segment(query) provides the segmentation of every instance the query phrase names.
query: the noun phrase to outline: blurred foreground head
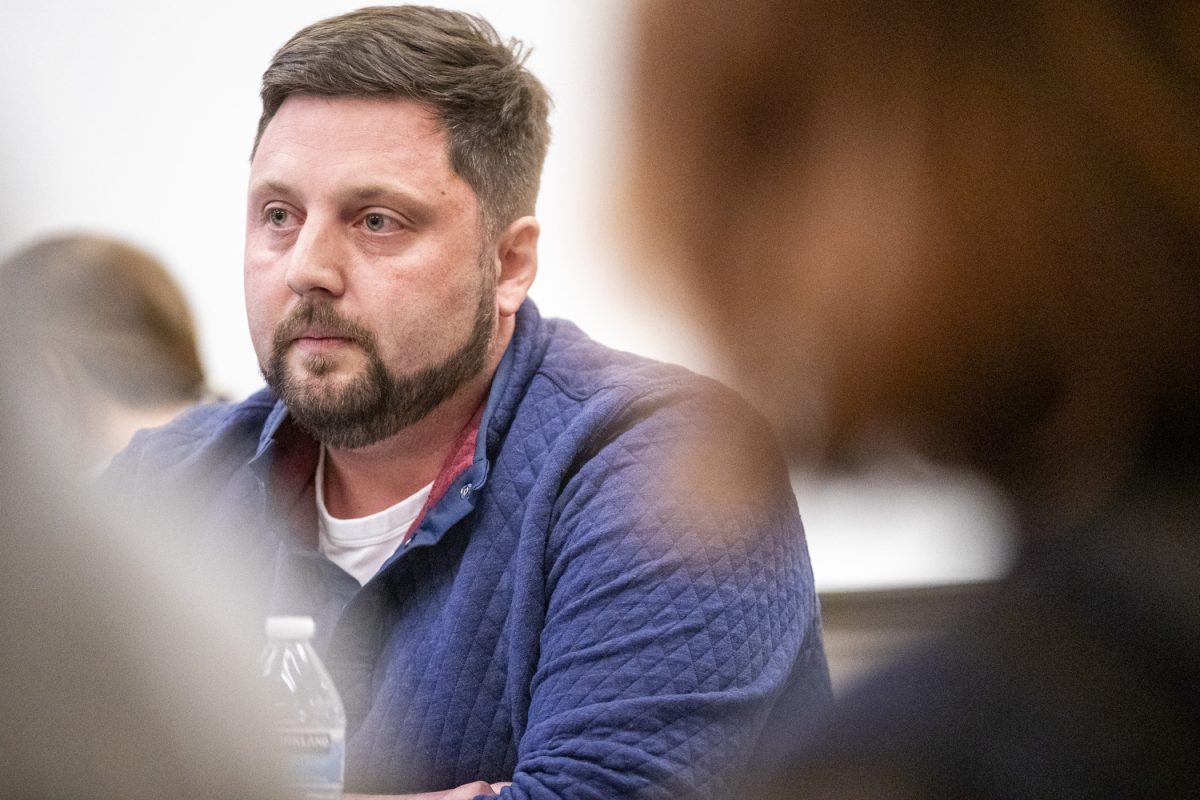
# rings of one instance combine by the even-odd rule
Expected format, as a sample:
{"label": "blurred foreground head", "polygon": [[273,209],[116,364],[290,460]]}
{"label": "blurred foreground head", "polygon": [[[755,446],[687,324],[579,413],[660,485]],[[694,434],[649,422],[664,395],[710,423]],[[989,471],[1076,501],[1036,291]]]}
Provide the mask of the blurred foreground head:
{"label": "blurred foreground head", "polygon": [[[0,503],[4,511],[0,534],[5,556],[0,561],[0,741],[0,797],[147,800],[163,798],[279,798],[277,775],[266,736],[262,701],[253,682],[253,644],[238,596],[226,586],[226,577],[170,543],[199,533],[165,501],[160,512],[110,507],[70,477],[48,442],[57,434],[56,417],[48,412],[44,371],[31,363],[39,316],[50,313],[42,303],[29,308],[17,293],[0,292]],[[103,304],[106,290],[101,286],[95,301]]]}
{"label": "blurred foreground head", "polygon": [[647,241],[666,243],[679,280],[759,404],[773,417],[799,459],[855,460],[902,447],[982,471],[1009,488],[1026,506],[1079,514],[1137,467],[1196,457],[1200,383],[1200,11],[1189,3],[969,3],[664,0],[643,6],[636,78],[636,182]]}
{"label": "blurred foreground head", "polygon": [[200,399],[206,388],[192,319],[184,296],[163,265],[150,254],[117,239],[88,235],[73,235],[44,239],[10,256],[0,267],[0,290],[22,323],[18,327],[28,348],[26,356],[46,381],[43,411],[54,415],[60,433],[90,461],[104,461],[124,445],[135,429],[164,423],[184,406]]}

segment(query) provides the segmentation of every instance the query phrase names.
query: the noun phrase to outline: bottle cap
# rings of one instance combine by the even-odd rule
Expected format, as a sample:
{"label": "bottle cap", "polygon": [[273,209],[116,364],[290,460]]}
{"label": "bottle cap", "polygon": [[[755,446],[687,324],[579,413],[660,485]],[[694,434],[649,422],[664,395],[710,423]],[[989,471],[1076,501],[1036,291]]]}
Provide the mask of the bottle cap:
{"label": "bottle cap", "polygon": [[315,630],[314,620],[307,616],[273,616],[266,619],[265,630],[268,638],[279,639],[308,639],[313,637]]}

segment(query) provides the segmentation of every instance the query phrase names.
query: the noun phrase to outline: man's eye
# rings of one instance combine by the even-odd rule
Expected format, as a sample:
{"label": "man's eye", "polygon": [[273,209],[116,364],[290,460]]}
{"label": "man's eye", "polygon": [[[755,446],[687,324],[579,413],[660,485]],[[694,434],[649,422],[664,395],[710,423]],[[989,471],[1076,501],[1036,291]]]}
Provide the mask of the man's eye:
{"label": "man's eye", "polygon": [[363,221],[364,226],[369,230],[373,232],[382,232],[388,229],[389,225],[393,224],[392,220],[380,213],[370,213],[364,216]]}
{"label": "man's eye", "polygon": [[288,212],[282,208],[275,207],[268,210],[267,215],[269,222],[274,225],[280,226],[284,224],[288,221]]}

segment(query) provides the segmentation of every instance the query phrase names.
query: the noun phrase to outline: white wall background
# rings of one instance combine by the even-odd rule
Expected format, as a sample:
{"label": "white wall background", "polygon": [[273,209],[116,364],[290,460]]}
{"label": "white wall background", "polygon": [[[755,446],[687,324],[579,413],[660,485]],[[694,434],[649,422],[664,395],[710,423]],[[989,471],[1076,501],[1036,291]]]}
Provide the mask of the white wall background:
{"label": "white wall background", "polygon": [[[201,331],[202,351],[213,388],[233,396],[248,394],[261,383],[245,327],[241,278],[244,195],[249,152],[258,115],[258,80],[273,51],[304,24],[366,4],[331,0],[292,0],[286,3],[155,0],[4,0],[0,13],[0,255],[46,233],[85,229],[123,236],[163,258],[188,293]],[[627,50],[627,27],[634,0],[478,0],[442,4],[481,13],[505,36],[518,36],[534,49],[528,63],[554,96],[553,141],[544,176],[538,217],[542,220],[541,269],[532,294],[546,314],[569,317],[607,344],[714,372],[697,333],[672,314],[662,298],[650,298],[609,211],[620,199],[618,177],[624,144],[622,96]],[[827,588],[935,583],[991,576],[1006,557],[1002,527],[988,520],[989,502],[970,485],[938,488],[881,478],[845,483],[797,482],[820,584]]]}

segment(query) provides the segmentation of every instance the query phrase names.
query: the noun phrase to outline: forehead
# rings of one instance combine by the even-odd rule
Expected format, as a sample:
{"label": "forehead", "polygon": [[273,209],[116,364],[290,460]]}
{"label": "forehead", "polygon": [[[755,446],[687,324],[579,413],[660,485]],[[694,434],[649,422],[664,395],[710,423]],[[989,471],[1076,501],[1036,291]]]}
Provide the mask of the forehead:
{"label": "forehead", "polygon": [[315,186],[370,182],[398,182],[406,188],[420,188],[439,196],[460,196],[464,191],[473,196],[471,189],[450,165],[447,132],[430,108],[413,100],[390,98],[326,97],[307,95],[288,96],[264,130],[251,165],[252,179],[293,181],[300,176]]}

